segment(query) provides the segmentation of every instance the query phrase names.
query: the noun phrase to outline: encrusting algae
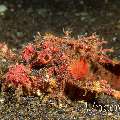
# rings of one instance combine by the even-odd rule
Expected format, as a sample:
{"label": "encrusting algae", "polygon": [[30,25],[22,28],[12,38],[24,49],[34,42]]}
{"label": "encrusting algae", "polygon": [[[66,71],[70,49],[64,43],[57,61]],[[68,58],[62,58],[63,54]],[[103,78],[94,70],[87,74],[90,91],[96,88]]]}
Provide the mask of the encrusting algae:
{"label": "encrusting algae", "polygon": [[[51,34],[47,34],[44,36],[42,36],[38,33],[35,38],[34,42],[33,43],[29,43],[22,51],[18,58],[17,62],[13,65],[9,66],[7,73],[5,74],[5,78],[3,79],[4,89],[5,91],[11,84],[16,90],[20,86],[22,87],[23,91],[28,93],[28,95],[33,95],[37,94],[37,90],[38,91],[45,93],[53,94],[57,97],[58,92],[62,92],[64,96],[66,91],[69,86],[74,85],[74,87],[82,89],[86,91],[98,93],[104,93],[112,96],[116,98],[116,99],[120,99],[120,86],[117,85],[116,85],[114,81],[116,81],[120,79],[120,70],[118,72],[118,69],[115,73],[111,72],[116,69],[114,68],[120,69],[120,62],[116,62],[109,58],[107,54],[105,53],[113,51],[110,49],[103,49],[103,44],[107,44],[105,43],[107,42],[102,39],[100,39],[97,35],[93,34],[90,36],[84,36],[80,37],[77,39],[66,36],[61,37],[57,37]],[[78,91],[75,96],[82,93],[80,92],[82,91]],[[72,86],[69,90],[69,91],[73,91],[73,87]],[[116,87],[117,86],[117,90]]]}

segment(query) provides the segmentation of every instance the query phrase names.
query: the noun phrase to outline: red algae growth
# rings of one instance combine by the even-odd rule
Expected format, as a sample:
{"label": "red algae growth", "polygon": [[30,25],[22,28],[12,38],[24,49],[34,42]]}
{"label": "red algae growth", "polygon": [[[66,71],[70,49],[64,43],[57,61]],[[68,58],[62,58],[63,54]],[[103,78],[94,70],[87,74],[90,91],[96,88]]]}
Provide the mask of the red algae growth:
{"label": "red algae growth", "polygon": [[[119,80],[120,76],[120,62],[110,59],[107,53],[113,51],[110,49],[104,49],[102,45],[107,43],[105,41],[94,34],[90,36],[83,36],[76,39],[69,36],[68,34],[62,37],[57,37],[51,34],[46,34],[45,36],[41,36],[39,32],[35,38],[34,42],[29,44],[24,47],[19,56],[15,65],[9,66],[8,70],[5,76],[3,84],[5,84],[5,90],[11,85],[18,89],[20,85],[23,89],[24,87],[23,92],[29,93],[29,95],[38,94],[38,90],[42,93],[48,93],[57,96],[58,93],[62,93],[62,95],[65,95],[65,90],[66,92],[68,87],[69,91],[73,91],[74,87],[81,89],[82,89],[88,92],[103,93],[110,95],[116,98],[116,99],[120,99],[120,85],[114,83]],[[76,96],[82,92],[77,91]],[[71,85],[75,86],[70,88],[70,87]],[[71,93],[74,94],[76,93]]]}

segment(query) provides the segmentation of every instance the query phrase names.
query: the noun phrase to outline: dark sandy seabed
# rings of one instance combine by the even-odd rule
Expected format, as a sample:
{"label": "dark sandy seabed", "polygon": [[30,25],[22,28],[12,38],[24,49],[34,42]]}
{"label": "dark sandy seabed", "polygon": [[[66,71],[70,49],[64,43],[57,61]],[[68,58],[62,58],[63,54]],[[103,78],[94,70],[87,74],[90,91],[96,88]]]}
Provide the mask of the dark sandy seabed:
{"label": "dark sandy seabed", "polygon": [[[6,42],[10,48],[16,51],[20,51],[22,47],[27,43],[33,41],[35,33],[39,31],[41,34],[48,33],[52,33],[58,36],[63,35],[63,28],[66,30],[71,30],[73,36],[83,35],[87,34],[90,35],[95,32],[106,40],[108,41],[107,48],[114,48],[114,53],[110,54],[110,57],[116,59],[120,59],[120,1],[118,0],[58,0],[30,0],[32,1],[26,0],[1,0],[0,4],[3,4],[9,9],[0,15],[0,40]],[[73,101],[68,104],[64,100],[59,102],[51,98],[42,101],[42,97],[21,97],[19,101],[17,101],[15,96],[9,95],[3,97],[1,94],[0,99],[0,120],[120,120],[120,102],[110,96],[106,95],[99,94],[97,98],[93,97],[90,101],[85,102],[85,100]]]}

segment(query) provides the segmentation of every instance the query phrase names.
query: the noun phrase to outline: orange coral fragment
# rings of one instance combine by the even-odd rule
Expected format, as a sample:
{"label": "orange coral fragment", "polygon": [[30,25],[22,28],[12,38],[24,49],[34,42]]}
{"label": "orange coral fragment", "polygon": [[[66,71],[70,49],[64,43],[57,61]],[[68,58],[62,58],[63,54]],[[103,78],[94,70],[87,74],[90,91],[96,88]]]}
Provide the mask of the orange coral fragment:
{"label": "orange coral fragment", "polygon": [[80,60],[75,60],[74,62],[69,68],[71,75],[76,79],[80,79],[84,77],[88,72],[89,69],[88,66],[87,62],[83,59],[78,59]]}

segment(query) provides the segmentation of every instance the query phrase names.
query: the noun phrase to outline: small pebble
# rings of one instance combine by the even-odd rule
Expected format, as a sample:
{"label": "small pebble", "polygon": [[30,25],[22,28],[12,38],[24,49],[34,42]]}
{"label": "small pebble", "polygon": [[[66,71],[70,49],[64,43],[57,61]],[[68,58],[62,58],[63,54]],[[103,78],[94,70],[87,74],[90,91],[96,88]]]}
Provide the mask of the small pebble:
{"label": "small pebble", "polygon": [[3,15],[4,15],[4,12],[8,9],[5,5],[1,4],[0,5],[0,14]]}
{"label": "small pebble", "polygon": [[117,37],[113,37],[112,40],[114,42],[118,41],[117,40]]}

